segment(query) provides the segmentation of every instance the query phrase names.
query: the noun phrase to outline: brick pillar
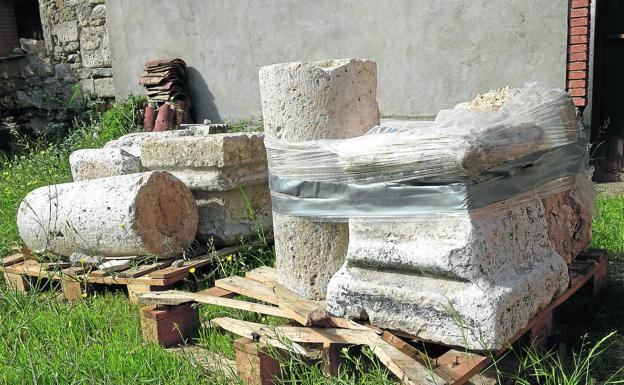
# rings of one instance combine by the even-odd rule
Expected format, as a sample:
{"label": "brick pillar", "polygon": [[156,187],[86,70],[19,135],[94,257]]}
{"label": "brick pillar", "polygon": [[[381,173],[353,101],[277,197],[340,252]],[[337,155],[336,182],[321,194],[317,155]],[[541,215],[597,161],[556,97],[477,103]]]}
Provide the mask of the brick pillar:
{"label": "brick pillar", "polygon": [[590,16],[590,0],[570,0],[569,22],[568,51],[567,76],[567,88],[570,95],[573,99],[575,105],[580,108],[584,107],[587,103],[588,82],[589,50]]}

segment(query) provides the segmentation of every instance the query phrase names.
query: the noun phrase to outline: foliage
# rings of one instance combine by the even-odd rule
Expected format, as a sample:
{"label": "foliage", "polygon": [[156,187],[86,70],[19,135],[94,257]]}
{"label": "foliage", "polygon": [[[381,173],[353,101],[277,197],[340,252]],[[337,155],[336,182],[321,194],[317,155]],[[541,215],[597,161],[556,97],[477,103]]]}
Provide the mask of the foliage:
{"label": "foliage", "polygon": [[599,211],[599,215],[594,220],[592,227],[592,241],[591,246],[597,248],[603,248],[608,250],[613,257],[624,256],[624,196],[600,196],[597,200],[597,207]]}
{"label": "foliage", "polygon": [[[73,303],[63,302],[42,293],[22,294],[0,287],[0,384],[189,384],[208,383],[202,371],[197,368],[191,360],[168,353],[154,343],[143,343],[139,325],[139,307],[129,304],[124,296],[104,295]],[[215,376],[208,382],[218,384],[227,384],[231,382]]]}
{"label": "foliage", "polygon": [[[617,333],[613,332],[599,340],[596,344],[590,345],[584,340],[579,351],[572,354],[571,358],[566,362],[566,352],[556,351],[544,351],[533,346],[528,347],[517,358],[519,362],[517,372],[509,376],[516,384],[523,385],[590,385],[596,383],[595,374],[592,366],[607,349],[610,339]],[[624,367],[601,382],[603,385],[624,383],[621,379]]]}

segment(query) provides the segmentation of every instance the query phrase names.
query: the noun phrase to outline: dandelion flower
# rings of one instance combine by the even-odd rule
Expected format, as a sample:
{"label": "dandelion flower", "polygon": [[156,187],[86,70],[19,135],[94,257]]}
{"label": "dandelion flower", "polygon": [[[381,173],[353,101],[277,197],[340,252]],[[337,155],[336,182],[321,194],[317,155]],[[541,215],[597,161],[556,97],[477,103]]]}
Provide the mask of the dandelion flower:
{"label": "dandelion flower", "polygon": [[193,267],[189,269],[189,272],[192,274],[194,274],[196,271],[197,270]]}
{"label": "dandelion flower", "polygon": [[227,257],[227,261],[230,262],[232,262],[233,258],[233,257],[232,255],[228,255]]}
{"label": "dandelion flower", "polygon": [[82,296],[83,298],[87,298],[88,296],[88,294],[87,293],[83,293]]}

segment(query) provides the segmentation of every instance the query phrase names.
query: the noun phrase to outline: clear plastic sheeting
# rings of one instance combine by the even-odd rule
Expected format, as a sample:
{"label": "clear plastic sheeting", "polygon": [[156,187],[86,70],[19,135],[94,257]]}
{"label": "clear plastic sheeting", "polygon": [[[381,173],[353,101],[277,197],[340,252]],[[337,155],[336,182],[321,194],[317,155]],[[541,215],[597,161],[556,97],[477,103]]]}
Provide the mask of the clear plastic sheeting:
{"label": "clear plastic sheeting", "polygon": [[274,211],[282,214],[315,218],[319,220],[344,221],[351,217],[399,217],[433,214],[451,214],[470,209],[475,215],[496,212],[536,199],[541,199],[556,193],[572,190],[572,196],[585,207],[590,207],[594,199],[587,164],[587,148],[580,143],[580,132],[575,107],[565,91],[529,84],[522,89],[496,111],[479,112],[460,109],[442,110],[434,121],[387,121],[373,128],[365,135],[349,139],[288,143],[269,137],[264,138],[268,157]]}
{"label": "clear plastic sheeting", "polygon": [[320,140],[296,143],[288,143],[269,137],[265,138],[270,172],[274,175],[301,180],[341,182],[363,184],[379,182],[399,182],[416,180],[429,183],[442,182],[464,182],[497,165],[533,153],[576,142],[579,137],[579,129],[574,106],[565,92],[533,84],[525,87],[497,112],[477,112],[462,110],[442,110],[433,122],[420,121],[388,123],[372,128],[368,134],[355,138],[339,140]]}

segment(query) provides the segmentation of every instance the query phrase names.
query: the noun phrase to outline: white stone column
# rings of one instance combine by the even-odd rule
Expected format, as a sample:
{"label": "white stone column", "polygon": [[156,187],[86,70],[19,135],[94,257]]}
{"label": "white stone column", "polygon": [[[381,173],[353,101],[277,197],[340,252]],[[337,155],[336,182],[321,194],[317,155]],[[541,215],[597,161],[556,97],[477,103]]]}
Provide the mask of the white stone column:
{"label": "white stone column", "polygon": [[[362,135],[372,127],[379,124],[379,113],[376,98],[376,64],[370,60],[348,59],[340,59],[306,63],[297,62],[277,64],[260,68],[259,74],[265,134],[289,142],[297,142],[321,139],[343,139]],[[344,223],[326,223],[274,213],[273,218],[277,265],[280,283],[302,296],[311,299],[324,299],[328,282],[344,261],[348,244],[348,225]]]}
{"label": "white stone column", "polygon": [[30,249],[36,252],[49,252],[69,257],[74,252],[107,257],[141,255],[153,255],[161,257],[171,257],[179,255],[195,238],[198,219],[197,207],[193,195],[183,182],[166,172],[148,172],[41,187],[28,194],[20,206],[17,215],[17,222],[21,238]]}

